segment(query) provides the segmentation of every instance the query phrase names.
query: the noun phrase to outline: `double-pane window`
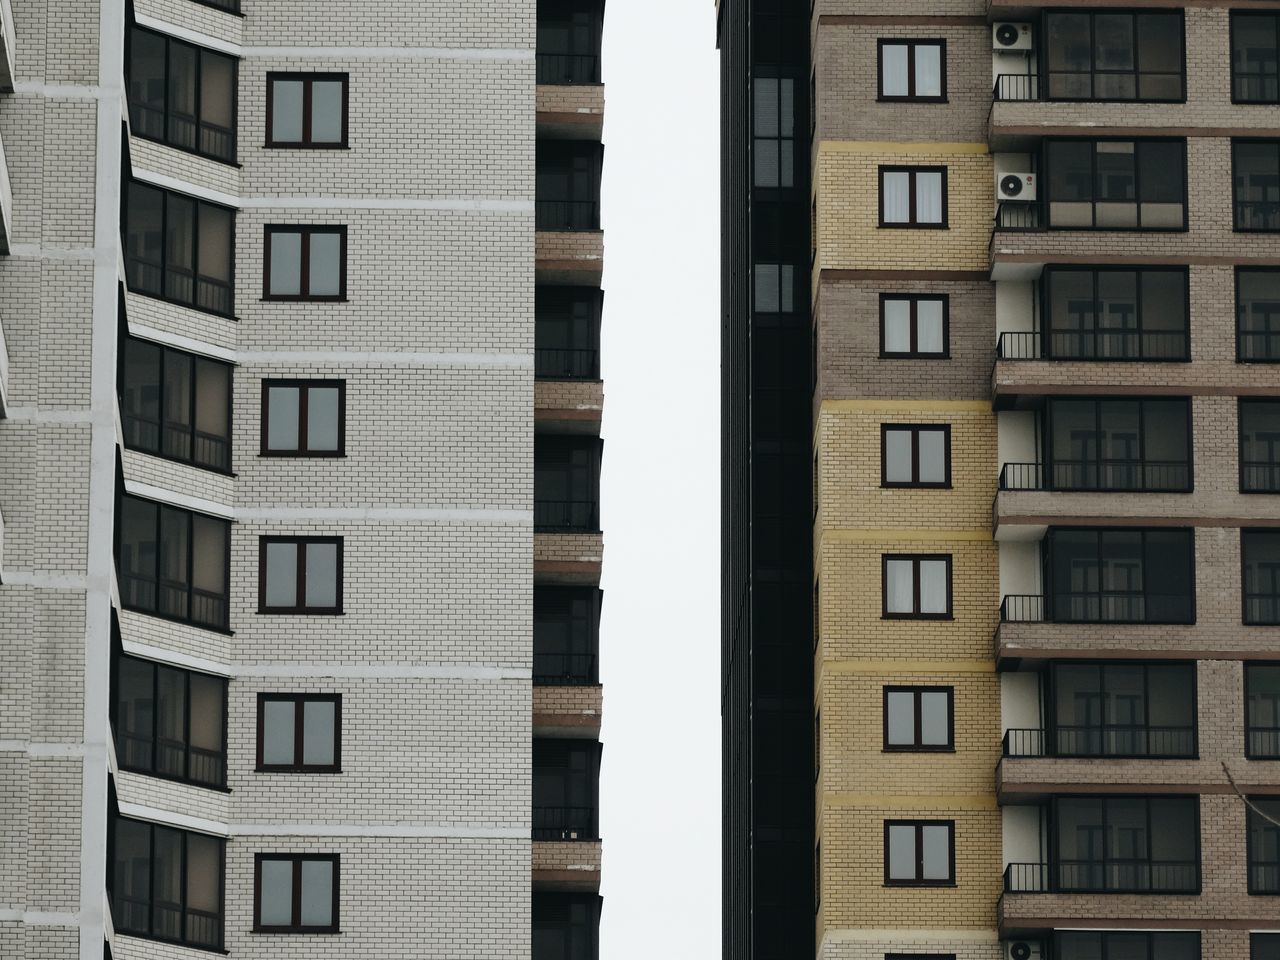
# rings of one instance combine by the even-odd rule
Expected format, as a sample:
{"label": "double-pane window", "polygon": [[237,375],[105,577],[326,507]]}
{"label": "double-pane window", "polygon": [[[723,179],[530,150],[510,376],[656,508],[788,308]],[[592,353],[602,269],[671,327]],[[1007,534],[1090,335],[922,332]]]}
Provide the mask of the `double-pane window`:
{"label": "double-pane window", "polygon": [[227,683],[226,679],[184,670],[122,654],[114,664],[112,716],[117,758],[121,768],[195,783],[203,786],[222,787],[226,779],[226,715]]}
{"label": "double-pane window", "polygon": [[954,821],[904,821],[885,821],[885,858],[884,881],[886,885],[953,885],[955,881]]}
{"label": "double-pane window", "polygon": [[1237,268],[1236,276],[1237,359],[1244,362],[1280,362],[1280,268]]}
{"label": "double-pane window", "polygon": [[255,888],[254,931],[261,933],[339,933],[339,854],[255,854]]}
{"label": "double-pane window", "polygon": [[126,337],[122,353],[119,395],[125,446],[215,470],[230,471],[231,440],[230,433],[232,370],[231,365],[132,337]]}
{"label": "double-pane window", "polygon": [[881,426],[882,466],[882,487],[949,487],[951,482],[950,471],[950,425],[886,425]]}
{"label": "double-pane window", "polygon": [[233,308],[234,210],[134,180],[128,182],[125,224],[125,251],[128,289],[221,315],[231,315]]}
{"label": "double-pane window", "polygon": [[770,263],[756,263],[754,267],[754,294],[753,311],[758,314],[789,314],[797,311],[797,306],[803,303],[803,294],[796,288],[803,278],[803,271],[797,271],[793,264]]}
{"label": "double-pane window", "polygon": [[1240,488],[1243,493],[1280,493],[1280,399],[1242,399],[1239,403],[1239,428]]}
{"label": "double-pane window", "polygon": [[345,424],[345,380],[263,380],[262,451],[263,456],[340,456],[344,454]]}
{"label": "double-pane window", "polygon": [[880,227],[946,228],[947,222],[946,167],[885,167],[879,167]]}
{"label": "double-pane window", "polygon": [[883,601],[883,617],[890,618],[947,619],[951,618],[951,557],[947,555],[884,555],[882,559]]}
{"label": "double-pane window", "polygon": [[596,141],[558,140],[540,140],[536,148],[536,229],[547,231],[586,231],[599,229],[599,207],[603,146]]}
{"label": "double-pane window", "polygon": [[264,295],[265,299],[335,301],[346,300],[346,226],[287,226],[267,225],[265,237],[266,250],[264,269],[266,280]]}
{"label": "double-pane window", "polygon": [[532,896],[531,915],[532,927],[531,960],[599,960],[598,932],[601,898],[595,894],[534,892]]}
{"label": "double-pane window", "polygon": [[1060,931],[1055,933],[1052,956],[1060,960],[1200,960],[1200,932],[1088,931]]}
{"label": "double-pane window", "polygon": [[1180,230],[1186,227],[1186,157],[1185,140],[1048,140],[1046,146],[1046,183],[1050,228]]}
{"label": "double-pane window", "polygon": [[124,607],[216,629],[228,628],[228,569],[230,525],[227,521],[127,495],[120,496],[118,514],[117,578]]}
{"label": "double-pane window", "polygon": [[1048,91],[1050,99],[1064,100],[1179,101],[1184,99],[1183,15],[1179,12],[1072,12],[1049,12],[1045,16]]}
{"label": "double-pane window", "polygon": [[1280,818],[1280,799],[1273,798],[1253,797],[1248,812],[1248,889],[1251,894],[1280,895]]}
{"label": "double-pane window", "polygon": [[323,148],[339,148],[347,146],[348,74],[268,73],[267,78],[267,111],[268,147]]}
{"label": "double-pane window", "polygon": [[1188,274],[1185,268],[1105,268],[1052,266],[1045,269],[1042,282],[1045,323],[1043,350],[1045,357],[1057,359],[1140,360],[1177,361],[1189,358],[1188,313]]}
{"label": "double-pane window", "polygon": [[603,0],[541,0],[537,8],[536,27],[536,83],[541,84],[596,84],[600,82],[600,57],[603,14]]}
{"label": "double-pane window", "polygon": [[1239,140],[1233,142],[1234,223],[1236,231],[1252,231],[1269,232],[1280,231],[1280,140]]}
{"label": "double-pane window", "polygon": [[1257,11],[1231,13],[1232,85],[1233,101],[1239,103],[1280,104],[1280,13]]}
{"label": "double-pane window", "polygon": [[878,44],[879,62],[879,96],[881,100],[909,100],[942,102],[946,97],[946,42],[939,39],[902,41],[881,39]]}
{"label": "double-pane window", "polygon": [[944,751],[953,749],[953,711],[954,691],[952,687],[909,687],[887,686],[883,688],[884,738],[884,749],[902,751]]}
{"label": "double-pane window", "polygon": [[1111,529],[1055,528],[1050,530],[1044,542],[1045,571],[1044,580],[1050,587],[1049,606],[1054,622],[1194,623],[1194,538],[1190,529]]}
{"label": "double-pane window", "polygon": [[598,438],[540,435],[535,438],[534,519],[536,529],[587,532],[599,530],[599,480],[602,446]]}
{"label": "double-pane window", "polygon": [[224,841],[210,836],[125,818],[112,813],[109,828],[110,861],[109,894],[114,930],[120,933],[217,950],[223,946],[223,905]]}
{"label": "double-pane window", "polygon": [[258,694],[258,737],[257,770],[264,771],[307,772],[340,772],[340,732],[341,696],[334,694],[274,694]]}
{"label": "double-pane window", "polygon": [[1244,624],[1259,625],[1271,625],[1280,624],[1280,530],[1265,530],[1243,530],[1241,536],[1244,576],[1243,593],[1244,599],[1243,618]]}
{"label": "double-pane window", "polygon": [[1245,665],[1246,727],[1246,756],[1257,759],[1280,759],[1280,664],[1270,663],[1255,663]]}
{"label": "double-pane window", "polygon": [[1051,397],[1046,408],[1047,483],[1050,490],[1190,491],[1192,484],[1190,453],[1190,402],[1185,399],[1118,399],[1078,400]]}
{"label": "double-pane window", "polygon": [[138,26],[131,26],[128,31],[126,67],[131,133],[226,162],[234,162],[236,153],[237,63],[235,58],[196,46]]}
{"label": "double-pane window", "polygon": [[1063,892],[1198,892],[1200,881],[1198,853],[1198,803],[1195,797],[1152,798],[1142,797],[1063,797],[1053,800],[1053,889]]}
{"label": "double-pane window", "polygon": [[787,188],[795,186],[796,128],[796,96],[798,85],[793,78],[757,77],[753,79],[753,186],[767,188]]}
{"label": "double-pane window", "polygon": [[948,328],[949,298],[943,295],[880,294],[881,320],[881,358],[946,358],[949,354],[949,332]]}
{"label": "double-pane window", "polygon": [[259,613],[338,614],[342,612],[342,573],[343,539],[334,537],[261,537],[260,542],[260,588]]}
{"label": "double-pane window", "polygon": [[1105,756],[1134,757],[1194,757],[1196,753],[1196,673],[1194,664],[1084,663],[1053,663],[1050,673],[1051,755],[1063,757]]}
{"label": "double-pane window", "polygon": [[545,379],[599,379],[599,338],[603,293],[599,288],[580,287],[536,286],[535,291],[535,376]]}
{"label": "double-pane window", "polygon": [[603,592],[593,587],[535,586],[533,597],[533,683],[549,685],[583,685],[596,683],[599,619]]}
{"label": "double-pane window", "polygon": [[534,739],[532,755],[532,835],[534,840],[593,840],[599,837],[597,816],[600,745],[597,741],[560,739]]}

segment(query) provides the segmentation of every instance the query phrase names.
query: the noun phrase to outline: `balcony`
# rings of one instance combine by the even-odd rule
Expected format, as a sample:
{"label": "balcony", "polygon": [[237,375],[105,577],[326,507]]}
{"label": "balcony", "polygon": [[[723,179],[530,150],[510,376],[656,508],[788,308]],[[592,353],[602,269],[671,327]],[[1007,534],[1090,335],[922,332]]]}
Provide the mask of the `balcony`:
{"label": "balcony", "polygon": [[1102,724],[1096,725],[1059,725],[1050,731],[1040,728],[1010,728],[1002,740],[1004,758],[1190,758],[1196,755],[1196,731],[1194,725],[1162,726],[1139,724]]}
{"label": "balcony", "polygon": [[1092,330],[1063,330],[1002,332],[997,343],[997,361],[1077,361],[1100,362],[1186,362],[1189,358],[1189,335],[1187,329],[1150,331],[1096,329]]}
{"label": "balcony", "polygon": [[1004,890],[1006,894],[1098,894],[1143,893],[1197,894],[1200,888],[1200,864],[1194,860],[1155,861],[1147,859],[1130,858],[1101,860],[1058,860],[1051,863],[1010,863],[1004,871]]}
{"label": "balcony", "polygon": [[1116,624],[1175,624],[1192,622],[1192,599],[1187,593],[1164,593],[1116,590],[1112,591],[1064,592],[1048,597],[1041,595],[1006,595],[1001,602],[1000,617],[1002,623]]}
{"label": "balcony", "polygon": [[1140,492],[1188,492],[1191,488],[1191,464],[1187,461],[1170,461],[1118,459],[1092,459],[1088,460],[1055,460],[1048,464],[1034,463],[1006,463],[1001,466],[998,491],[1057,491]]}
{"label": "balcony", "polygon": [[535,892],[532,898],[531,911],[532,929],[531,960],[599,960],[598,932],[601,898],[595,894]]}
{"label": "balcony", "polygon": [[544,889],[593,891],[598,888],[600,856],[598,820],[598,786],[600,743],[583,739],[540,739],[533,742],[533,785],[532,808],[533,880],[536,888]]}

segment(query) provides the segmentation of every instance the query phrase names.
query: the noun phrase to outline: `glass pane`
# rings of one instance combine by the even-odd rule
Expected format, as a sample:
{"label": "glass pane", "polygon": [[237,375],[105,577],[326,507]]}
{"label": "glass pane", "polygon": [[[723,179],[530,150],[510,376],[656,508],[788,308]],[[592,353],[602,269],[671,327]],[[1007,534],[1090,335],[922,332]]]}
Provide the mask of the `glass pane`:
{"label": "glass pane", "polygon": [[337,583],[338,571],[337,556],[338,548],[336,543],[307,543],[306,548],[306,588],[305,605],[309,608],[332,608],[337,606]]}
{"label": "glass pane", "polygon": [[944,825],[924,825],[922,829],[923,859],[923,880],[946,880],[951,878],[950,859],[950,841],[951,827]]}
{"label": "glass pane", "polygon": [[201,834],[189,833],[187,837],[187,909],[216,915],[221,910],[221,846],[218,840]]}
{"label": "glass pane", "polygon": [[[1181,271],[1146,270],[1141,272],[1142,311],[1141,324],[1144,331],[1176,331],[1180,333],[1187,329],[1186,311],[1187,307],[1187,274]],[[1176,349],[1178,356],[1185,355],[1185,346],[1181,337],[1173,339],[1158,333],[1148,337],[1151,350],[1159,355],[1167,355]]]}
{"label": "glass pane", "polygon": [[340,420],[339,387],[309,387],[308,392],[308,450],[313,451],[335,451],[339,449],[339,426]]}
{"label": "glass pane", "polygon": [[[1171,933],[1157,932],[1151,934],[1153,960],[1198,960],[1200,954],[1198,933]],[[1251,960],[1270,960],[1267,956],[1254,953]]]}
{"label": "glass pane", "polygon": [[291,861],[263,859],[260,863],[259,918],[262,926],[292,926],[292,891],[293,865]]}
{"label": "glass pane", "polygon": [[334,764],[335,756],[336,703],[331,701],[309,701],[304,704],[303,763],[308,765],[327,766]]}
{"label": "glass pane", "polygon": [[911,691],[889,691],[886,696],[888,744],[912,746],[916,743],[915,731],[914,706],[915,696]]}
{"label": "glass pane", "polygon": [[161,276],[159,271],[162,255],[163,194],[159,190],[131,181],[127,189],[128,201],[126,239],[126,254],[131,260],[142,261],[131,263],[129,284],[136,289],[151,293],[161,293]]}
{"label": "glass pane", "polygon": [[157,34],[134,28],[130,32],[129,60],[127,70],[129,99],[131,108],[130,121],[135,133],[155,138],[164,138],[165,81],[165,39]]}
{"label": "glass pane", "polygon": [[1048,170],[1048,194],[1051,202],[1072,201],[1089,201],[1093,199],[1092,167],[1092,145],[1087,142],[1050,140],[1047,146]]}
{"label": "glass pane", "polygon": [[913,586],[914,562],[906,559],[893,559],[885,562],[885,577],[886,613],[914,613]]}
{"label": "glass pane", "polygon": [[160,417],[161,347],[128,337],[125,343],[123,381],[120,390],[120,402],[126,440],[130,445],[153,451],[159,449],[160,440],[156,425]]}
{"label": "glass pane", "polygon": [[193,673],[189,675],[190,691],[190,717],[189,737],[191,747],[222,754],[223,749],[224,711],[224,698],[225,682],[218,678],[202,674]]}
{"label": "glass pane", "polygon": [[887,97],[908,97],[908,47],[903,44],[883,44],[882,49],[882,79],[883,95]]}
{"label": "glass pane", "polygon": [[1175,142],[1143,142],[1140,146],[1137,154],[1141,181],[1141,199],[1144,203],[1173,204],[1181,206],[1184,200],[1184,165],[1182,144]]}
{"label": "glass pane", "polygon": [[225,521],[193,514],[192,526],[193,544],[193,566],[192,585],[197,590],[223,597],[226,592],[226,575],[227,561],[226,548],[228,527]]}
{"label": "glass pane", "polygon": [[884,222],[889,223],[908,223],[910,219],[910,173],[905,172],[886,172],[882,174],[881,196]]}
{"label": "glass pane", "polygon": [[916,85],[915,96],[920,97],[942,97],[942,70],[941,47],[931,44],[924,44],[915,46],[915,81]]}
{"label": "glass pane", "polygon": [[188,271],[194,268],[194,255],[195,201],[173,194],[168,194],[166,198],[167,219],[166,224],[166,246],[167,268],[172,269],[178,268]]}
{"label": "glass pane", "polygon": [[266,546],[266,606],[271,607],[280,607],[291,608],[298,605],[297,588],[297,556],[298,544],[289,542],[269,542]]}
{"label": "glass pane", "polygon": [[196,121],[197,117],[197,74],[198,50],[184,43],[169,41],[169,64],[168,141],[188,149],[195,149],[198,145]]}
{"label": "glass pane", "polygon": [[186,678],[184,672],[165,667],[157,667],[157,738],[158,744],[156,768],[159,773],[180,777],[185,775],[186,739]]}
{"label": "glass pane", "polygon": [[921,613],[939,614],[947,612],[947,563],[942,560],[923,560],[919,562]]}
{"label": "glass pane", "polygon": [[120,567],[123,573],[152,580],[156,575],[158,547],[156,538],[157,530],[157,504],[126,496],[122,498],[121,522]]}
{"label": "glass pane", "polygon": [[230,368],[224,364],[197,358],[195,362],[196,386],[196,430],[224,440],[229,440],[229,428],[228,419],[230,404]]}
{"label": "glass pane", "polygon": [[1048,13],[1045,17],[1048,53],[1049,71],[1085,72],[1091,69],[1090,21],[1088,14]]}
{"label": "glass pane", "polygon": [[908,880],[916,879],[916,861],[915,838],[916,828],[912,825],[890,825],[889,830],[889,879]]}
{"label": "glass pane", "polygon": [[885,453],[884,474],[886,482],[897,483],[909,483],[913,480],[912,461],[912,430],[885,430]]}
{"label": "glass pane", "polygon": [[283,765],[290,766],[295,763],[295,726],[296,706],[293,700],[264,700],[262,716],[263,764],[268,765]]}
{"label": "glass pane", "polygon": [[309,254],[308,288],[310,296],[336,296],[341,293],[342,273],[341,255],[342,239],[341,234],[330,232],[312,232],[309,238],[310,247]]}
{"label": "glass pane", "polygon": [[295,451],[299,449],[300,388],[296,387],[273,386],[268,388],[267,417],[267,449],[274,451]]}
{"label": "glass pane", "polygon": [[918,350],[922,353],[942,353],[944,349],[943,301],[939,300],[920,300],[916,302]]}
{"label": "glass pane", "polygon": [[884,348],[886,353],[909,353],[911,348],[910,333],[910,302],[906,300],[890,299],[884,301]]}
{"label": "glass pane", "polygon": [[116,737],[117,751],[121,763],[127,766],[148,769],[152,767],[152,740],[155,722],[154,699],[154,666],[150,663],[129,657],[122,657],[119,662],[116,708]]}
{"label": "glass pane", "polygon": [[233,257],[232,253],[234,216],[231,210],[206,204],[200,204],[199,243],[199,272],[202,277],[225,283],[231,282]]}
{"label": "glass pane", "polygon": [[950,742],[950,720],[948,704],[950,698],[946,691],[925,691],[920,694],[921,710],[921,741],[923,745],[944,746]]}
{"label": "glass pane", "polygon": [[231,58],[207,51],[202,51],[202,64],[203,72],[201,90],[201,122],[227,130],[233,128],[235,113],[235,61]]}
{"label": "glass pane", "polygon": [[1144,73],[1164,73],[1181,75],[1183,68],[1182,34],[1183,30],[1182,17],[1176,14],[1159,13],[1137,14],[1137,27],[1136,32],[1139,48],[1139,66]]}
{"label": "glass pane", "polygon": [[918,434],[920,464],[919,465],[919,480],[923,483],[944,483],[946,479],[946,433],[941,430],[921,430]]}
{"label": "glass pane", "polygon": [[917,172],[916,177],[916,188],[917,222],[923,224],[940,224],[943,220],[943,174],[939,172]]}
{"label": "glass pane", "polygon": [[1102,933],[1079,931],[1065,931],[1057,934],[1058,955],[1063,960],[1103,960]]}
{"label": "glass pane", "polygon": [[153,895],[154,899],[153,932],[157,935],[176,939],[181,936],[182,926],[181,909],[182,905],[183,867],[183,838],[180,831],[155,826],[153,833]]}
{"label": "glass pane", "polygon": [[273,295],[294,296],[301,294],[301,232],[273,231],[269,237],[270,273],[269,293]]}
{"label": "glass pane", "polygon": [[312,119],[311,142],[316,143],[341,143],[343,136],[343,83],[339,81],[313,81],[312,86]]}
{"label": "glass pane", "polygon": [[272,81],[272,125],[271,138],[274,143],[298,143],[302,141],[303,131],[303,82],[299,80],[287,80],[277,79]]}
{"label": "glass pane", "polygon": [[301,925],[323,927],[331,926],[333,922],[333,875],[334,865],[332,861],[304,860],[301,864]]}
{"label": "glass pane", "polygon": [[148,824],[116,817],[114,823],[112,913],[117,929],[146,933],[149,928],[149,905],[151,897],[151,828]]}
{"label": "glass pane", "polygon": [[1114,70],[1134,70],[1134,49],[1133,18],[1127,14],[1095,14],[1094,19],[1095,57],[1095,68],[1100,72]]}

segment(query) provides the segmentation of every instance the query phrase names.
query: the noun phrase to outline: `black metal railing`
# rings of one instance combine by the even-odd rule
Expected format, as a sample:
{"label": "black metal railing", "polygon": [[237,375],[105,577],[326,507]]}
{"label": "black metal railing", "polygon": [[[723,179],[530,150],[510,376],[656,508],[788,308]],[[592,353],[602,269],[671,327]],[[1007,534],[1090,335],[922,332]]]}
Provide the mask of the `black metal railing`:
{"label": "black metal railing", "polygon": [[1102,861],[1092,860],[1061,860],[1051,863],[1011,863],[1005,869],[1004,888],[1007,893],[1094,893],[1141,892],[1195,893],[1200,887],[1200,869],[1197,861],[1155,861],[1144,859],[1115,859]]}
{"label": "black metal railing", "polygon": [[599,504],[597,499],[589,500],[535,500],[534,509],[534,521],[535,529],[541,531],[580,532],[596,532],[599,528],[598,514]]}
{"label": "black metal railing", "polygon": [[532,839],[537,840],[569,841],[592,840],[599,839],[596,807],[562,806],[542,806],[535,804],[532,813]]}
{"label": "black metal railing", "polygon": [[1241,481],[1242,489],[1249,492],[1264,492],[1273,493],[1280,492],[1280,463],[1269,461],[1261,461],[1243,460],[1241,464]]}
{"label": "black metal railing", "polygon": [[1194,726],[1162,726],[1134,724],[1076,725],[1059,724],[1050,732],[1041,729],[1015,728],[1007,731],[1003,740],[1003,755],[1007,757],[1156,757],[1165,758],[1194,757],[1196,752],[1196,732]]}
{"label": "black metal railing", "polygon": [[[1164,361],[1183,361],[1189,358],[1189,340],[1186,331],[1092,330],[1085,331],[1052,330],[1046,333],[1042,331],[1018,331],[1001,333],[997,347],[997,359],[1015,360]],[[1277,334],[1276,350],[1280,350],[1280,334]]]}
{"label": "black metal railing", "polygon": [[594,348],[553,348],[537,347],[535,351],[535,376],[539,378],[554,379],[572,379],[595,380],[599,379],[599,350]]}
{"label": "black metal railing", "polygon": [[1037,360],[1043,358],[1042,354],[1043,334],[1038,331],[1017,331],[1000,333],[997,345],[997,358],[1005,360]]}
{"label": "black metal railing", "polygon": [[1248,755],[1252,758],[1273,758],[1280,759],[1280,727],[1265,727],[1251,726],[1247,729]]}
{"label": "black metal railing", "polygon": [[1035,75],[1019,74],[1015,75],[1001,74],[997,78],[994,89],[994,97],[996,101],[1037,101],[1041,99],[1040,92],[1040,77]]}
{"label": "black metal railing", "polygon": [[1045,228],[1046,219],[1043,204],[1037,201],[1002,201],[998,205],[995,221],[996,229],[1014,231],[1039,231]]}
{"label": "black metal railing", "polygon": [[1157,492],[1184,491],[1191,489],[1191,465],[1184,461],[1146,461],[1122,459],[1097,460],[1055,460],[1046,466],[1038,463],[1007,463],[1002,466],[999,479],[1000,490],[1100,491]]}
{"label": "black metal railing", "polygon": [[1050,892],[1050,878],[1049,865],[1044,863],[1011,863],[1006,866],[1004,873],[1004,891],[1011,893],[1039,893]]}
{"label": "black metal railing", "polygon": [[1045,730],[1036,728],[1011,728],[1006,731],[1002,740],[1002,756],[1015,758],[1022,757],[1041,757],[1046,756]]}
{"label": "black metal railing", "polygon": [[574,686],[592,685],[597,682],[596,659],[595,654],[553,653],[540,653],[535,651],[533,655],[533,684],[538,685],[551,685]]}
{"label": "black metal railing", "polygon": [[1045,598],[1041,595],[1006,595],[1002,600],[1000,608],[1000,617],[1002,622],[1041,622],[1045,620]]}
{"label": "black metal railing", "polygon": [[563,54],[538,52],[536,56],[536,80],[537,84],[560,85],[585,84],[598,84],[600,80],[600,56],[596,54]]}
{"label": "black metal railing", "polygon": [[1272,331],[1253,331],[1239,330],[1237,351],[1238,359],[1244,361],[1275,361],[1280,360],[1280,330]]}
{"label": "black metal railing", "polygon": [[1275,231],[1280,229],[1280,201],[1250,201],[1236,200],[1235,205],[1236,225],[1238,229],[1245,230]]}
{"label": "black metal railing", "polygon": [[1244,599],[1245,606],[1244,613],[1244,622],[1253,625],[1271,625],[1280,624],[1280,595],[1272,593],[1252,593],[1246,591]]}
{"label": "black metal railing", "polygon": [[599,229],[599,200],[536,200],[536,229],[547,231],[591,231]]}

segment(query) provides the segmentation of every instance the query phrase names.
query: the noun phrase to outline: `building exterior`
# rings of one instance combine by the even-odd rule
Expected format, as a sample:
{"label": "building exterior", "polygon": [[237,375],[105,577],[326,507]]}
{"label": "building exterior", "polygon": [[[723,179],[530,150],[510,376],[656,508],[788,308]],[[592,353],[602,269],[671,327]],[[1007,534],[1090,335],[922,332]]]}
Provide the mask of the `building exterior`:
{"label": "building exterior", "polygon": [[595,808],[600,696],[595,665],[601,540],[598,526],[601,86],[599,0],[504,0],[497,4],[384,1],[316,9],[290,0],[0,1],[0,248],[0,638],[0,956],[24,958],[340,957],[595,958],[600,849]]}
{"label": "building exterior", "polygon": [[[864,3],[816,0],[807,13],[767,0],[721,0],[718,13],[725,70],[725,511],[726,953],[733,960],[807,955],[835,958],[1270,958],[1280,955],[1280,713],[1279,449],[1280,362],[1280,3],[1163,4],[948,2]],[[785,785],[755,777],[782,735],[790,753],[813,757],[814,794],[804,867],[769,859],[778,788],[807,804],[810,787],[792,769]],[[799,596],[781,621],[763,607],[773,517],[812,536],[812,630]],[[761,334],[780,307],[787,321],[809,319],[785,381],[770,369],[781,355]],[[771,475],[778,426],[809,429],[808,460]],[[805,722],[780,735],[778,681],[807,678]],[[804,20],[804,44],[788,47],[776,19],[787,12]],[[812,357],[812,406],[800,409],[775,391],[807,382]],[[804,276],[788,300],[773,293],[779,263]],[[799,542],[786,543],[796,568],[808,561]]]}

